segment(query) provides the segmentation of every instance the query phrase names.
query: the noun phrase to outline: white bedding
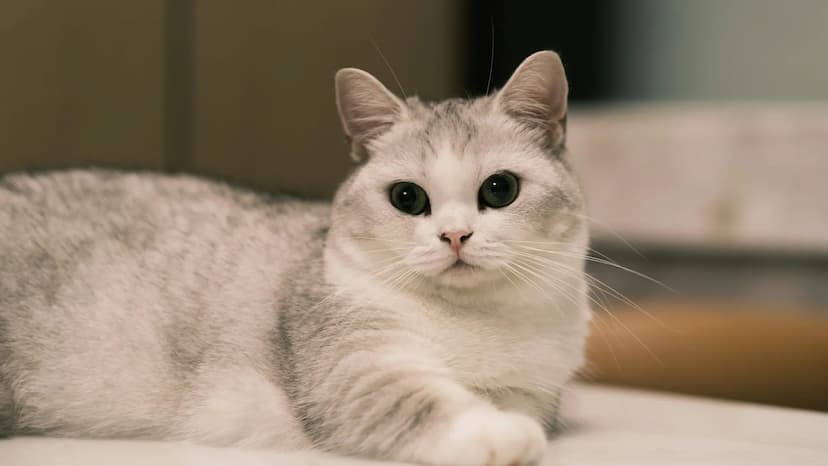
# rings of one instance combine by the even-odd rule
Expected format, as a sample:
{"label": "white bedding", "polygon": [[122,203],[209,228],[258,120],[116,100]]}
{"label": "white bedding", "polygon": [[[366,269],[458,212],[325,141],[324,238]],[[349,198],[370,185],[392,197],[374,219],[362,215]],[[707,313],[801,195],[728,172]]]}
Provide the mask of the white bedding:
{"label": "white bedding", "polygon": [[[577,384],[566,396],[563,414],[567,427],[564,433],[550,442],[543,466],[575,465],[580,466],[616,465],[655,466],[720,465],[771,465],[828,466],[828,414],[780,408]],[[145,442],[77,440],[38,438],[18,438],[0,441],[0,465],[9,466],[180,465],[218,466],[277,465],[306,466],[314,465],[349,466],[376,464],[309,453],[279,453],[271,451],[213,448],[185,444]]]}

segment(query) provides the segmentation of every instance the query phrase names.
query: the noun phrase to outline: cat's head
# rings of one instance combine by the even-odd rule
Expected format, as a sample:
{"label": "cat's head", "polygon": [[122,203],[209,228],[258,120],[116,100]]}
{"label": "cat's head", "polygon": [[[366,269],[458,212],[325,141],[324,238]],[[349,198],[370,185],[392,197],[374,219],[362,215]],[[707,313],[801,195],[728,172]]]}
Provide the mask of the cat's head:
{"label": "cat's head", "polygon": [[493,95],[474,99],[424,103],[412,97],[402,101],[368,73],[355,69],[342,69],[336,75],[337,106],[358,167],[338,191],[334,203],[331,242],[355,264],[393,286],[413,282],[467,288],[523,276],[530,278],[547,270],[550,260],[565,264],[582,251],[585,235],[580,191],[564,157],[568,84],[558,54],[547,51],[533,54],[522,63],[502,89]]}

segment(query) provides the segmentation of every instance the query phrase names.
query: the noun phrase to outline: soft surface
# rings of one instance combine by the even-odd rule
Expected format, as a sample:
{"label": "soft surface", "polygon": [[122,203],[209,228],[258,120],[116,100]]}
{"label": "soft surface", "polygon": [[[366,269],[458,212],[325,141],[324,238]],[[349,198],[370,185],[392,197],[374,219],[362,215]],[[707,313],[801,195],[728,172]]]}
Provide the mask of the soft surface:
{"label": "soft surface", "polygon": [[[828,464],[828,415],[814,412],[584,385],[578,385],[568,393],[564,413],[567,429],[561,436],[550,442],[543,466],[571,465],[586,466],[611,465],[661,466],[682,465],[760,465],[795,464],[801,466]],[[18,438],[0,442],[0,462],[3,466],[98,465],[196,465],[200,466],[307,465],[353,466],[377,464],[310,453],[288,454],[266,451],[212,448],[184,444],[117,441],[101,441],[34,438]]]}

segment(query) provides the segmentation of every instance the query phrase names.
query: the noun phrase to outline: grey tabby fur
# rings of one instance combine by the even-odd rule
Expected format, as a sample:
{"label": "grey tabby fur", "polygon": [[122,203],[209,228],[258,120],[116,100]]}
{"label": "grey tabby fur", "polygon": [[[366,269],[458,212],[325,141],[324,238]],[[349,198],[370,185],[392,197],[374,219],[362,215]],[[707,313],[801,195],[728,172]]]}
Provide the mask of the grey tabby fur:
{"label": "grey tabby fur", "polygon": [[[0,178],[0,434],[186,440],[210,444],[300,449],[315,448],[344,454],[434,464],[502,465],[534,463],[546,445],[542,426],[554,422],[559,391],[581,363],[589,313],[582,267],[587,238],[580,193],[563,153],[566,107],[566,82],[558,56],[541,51],[526,60],[500,93],[473,100],[451,100],[434,104],[396,98],[368,73],[348,68],[337,73],[337,104],[358,165],[329,205],[260,194],[195,177],[96,170],[55,171],[36,175],[10,174]],[[513,204],[500,209],[478,208],[477,188],[487,176],[506,169],[521,178],[520,194]],[[407,216],[389,204],[389,186],[403,180],[416,182],[430,195],[430,215]],[[474,231],[458,256],[439,237],[441,232],[460,229]]]}

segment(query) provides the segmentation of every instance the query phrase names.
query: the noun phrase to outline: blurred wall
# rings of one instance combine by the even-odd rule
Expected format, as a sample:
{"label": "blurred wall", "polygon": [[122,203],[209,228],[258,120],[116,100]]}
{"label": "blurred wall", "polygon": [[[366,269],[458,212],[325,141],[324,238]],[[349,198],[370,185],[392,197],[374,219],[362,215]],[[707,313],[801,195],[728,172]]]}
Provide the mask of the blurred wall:
{"label": "blurred wall", "polygon": [[0,171],[24,168],[63,166],[84,163],[162,168],[162,138],[160,122],[162,113],[161,20],[162,6],[160,2],[112,2],[105,0],[79,0],[71,2],[43,0],[2,0],[0,6]]}
{"label": "blurred wall", "polygon": [[609,31],[613,50],[610,56],[616,60],[610,67],[616,74],[612,96],[619,99],[682,99],[789,100],[828,99],[828,26],[828,2],[821,0],[624,0],[613,2],[616,26]]}
{"label": "blurred wall", "polygon": [[393,68],[405,92],[435,99],[459,94],[464,64],[459,61],[462,33],[459,3],[434,0],[414,2],[391,2],[381,1],[335,2],[317,0],[290,3],[261,0],[239,3],[209,0],[195,3],[195,113],[193,170],[241,178],[258,185],[279,188],[306,194],[329,194],[349,168],[350,161],[335,109],[333,75],[338,68],[348,66],[361,67],[373,73],[398,95],[402,92],[372,42],[378,46]]}
{"label": "blurred wall", "polygon": [[305,1],[299,2],[193,0],[125,2],[98,0],[3,0],[0,5],[0,102],[0,171],[96,164],[125,167],[194,171],[235,179],[259,187],[315,195],[329,195],[350,166],[334,103],[333,76],[338,67],[359,66],[375,74],[393,91],[401,93],[377,47],[396,72],[406,93],[437,99],[462,94],[463,62],[459,59],[464,35],[462,3],[433,0],[406,3],[365,0],[350,2]]}

